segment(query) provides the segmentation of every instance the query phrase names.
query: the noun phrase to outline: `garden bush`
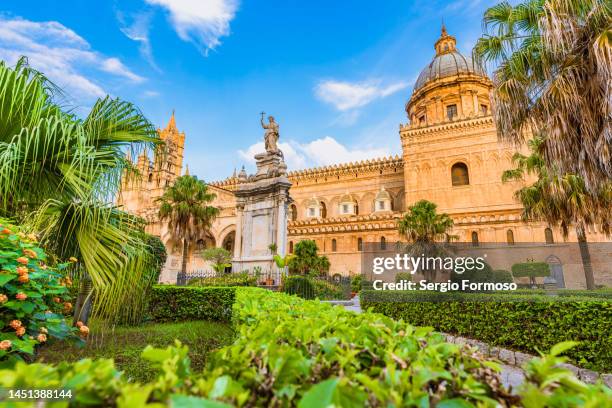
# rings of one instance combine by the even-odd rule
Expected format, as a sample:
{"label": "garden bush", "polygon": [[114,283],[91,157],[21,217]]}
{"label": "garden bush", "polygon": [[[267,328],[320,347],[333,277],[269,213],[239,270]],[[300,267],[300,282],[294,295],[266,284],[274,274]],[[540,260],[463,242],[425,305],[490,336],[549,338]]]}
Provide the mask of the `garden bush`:
{"label": "garden bush", "polygon": [[149,300],[148,315],[153,320],[163,322],[173,321],[178,322],[188,320],[204,320],[231,321],[232,307],[235,300],[235,288],[227,287],[191,287],[157,285],[152,288]]}
{"label": "garden bush", "polygon": [[70,364],[63,363],[55,367],[43,364],[18,364],[13,370],[0,370],[0,387],[15,388],[71,388],[75,404],[141,406],[153,402],[174,406],[224,407],[229,406],[289,406],[312,407],[337,406],[348,407],[381,406],[493,407],[502,406],[563,407],[602,406],[612,398],[612,391],[602,384],[588,385],[577,380],[572,372],[559,366],[565,359],[558,356],[571,347],[572,343],[558,344],[549,354],[526,363],[526,381],[511,393],[501,386],[496,363],[482,360],[470,347],[446,343],[442,335],[370,312],[356,314],[339,307],[255,288],[237,288],[233,319],[238,335],[234,343],[211,354],[203,372],[192,373],[187,348],[179,343],[165,349],[146,348],[141,356],[160,372],[156,381],[144,384],[129,383],[114,367],[112,360],[84,360]]}
{"label": "garden bush", "polygon": [[339,300],[346,299],[350,298],[350,288],[340,283],[337,284],[323,279],[315,279],[317,278],[311,280],[314,287],[314,291],[315,297],[321,300]]}
{"label": "garden bush", "polygon": [[413,276],[411,273],[407,272],[399,272],[401,273],[397,273],[395,277],[395,282],[398,283],[404,280],[405,281],[411,282],[413,277]]}
{"label": "garden bush", "polygon": [[439,331],[471,337],[495,345],[535,353],[539,350],[547,350],[558,342],[574,340],[580,343],[566,354],[574,363],[606,373],[612,371],[612,337],[609,332],[612,325],[612,304],[600,298],[589,298],[583,295],[554,297],[541,294],[509,294],[505,293],[481,294],[425,292],[394,292],[364,291],[361,296],[362,306],[396,319],[403,319],[411,324],[432,326]]}
{"label": "garden bush", "polygon": [[351,291],[357,293],[362,290],[362,283],[363,279],[361,274],[357,274],[359,275],[354,275],[351,279]]}
{"label": "garden bush", "polygon": [[296,275],[292,276],[288,276],[283,279],[282,286],[282,292],[292,295],[296,295],[304,299],[315,299],[315,288],[312,280],[305,276]]}
{"label": "garden bush", "polygon": [[[65,315],[73,309],[68,288],[72,282],[61,273],[69,264],[60,264],[54,267],[46,264],[47,260],[46,254],[38,245],[35,235],[26,235],[17,227],[9,224],[7,220],[0,219],[0,362],[5,361],[13,362],[34,354],[35,347],[50,340],[70,338],[76,340],[79,329],[71,328],[66,322]],[[82,332],[85,336],[87,327]]]}
{"label": "garden bush", "polygon": [[218,286],[226,287],[239,286],[257,286],[257,280],[256,276],[252,276],[247,272],[242,272],[238,273],[234,273],[220,274],[214,277],[194,278],[188,281],[188,286],[200,286],[202,287],[207,286],[213,287]]}

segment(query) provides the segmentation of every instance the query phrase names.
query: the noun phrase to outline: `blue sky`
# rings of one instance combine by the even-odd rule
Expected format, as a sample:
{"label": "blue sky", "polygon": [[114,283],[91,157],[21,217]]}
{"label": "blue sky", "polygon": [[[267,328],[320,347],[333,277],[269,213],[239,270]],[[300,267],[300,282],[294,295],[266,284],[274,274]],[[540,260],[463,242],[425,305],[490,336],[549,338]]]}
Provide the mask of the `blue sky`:
{"label": "blue sky", "polygon": [[157,127],[164,127],[175,108],[178,128],[187,134],[185,160],[191,172],[208,181],[223,179],[243,164],[253,170],[252,155],[264,149],[258,115],[262,110],[275,116],[280,124],[281,142],[290,170],[400,153],[398,125],[406,122],[404,107],[418,73],[432,58],[443,18],[449,33],[457,37],[459,50],[467,53],[480,35],[483,10],[496,2],[489,0],[337,1],[135,0],[123,1],[39,0],[29,2],[5,1],[0,4],[0,58],[12,64],[20,54],[28,56],[31,64],[64,88],[79,112],[85,112],[97,97],[109,94],[135,103]]}

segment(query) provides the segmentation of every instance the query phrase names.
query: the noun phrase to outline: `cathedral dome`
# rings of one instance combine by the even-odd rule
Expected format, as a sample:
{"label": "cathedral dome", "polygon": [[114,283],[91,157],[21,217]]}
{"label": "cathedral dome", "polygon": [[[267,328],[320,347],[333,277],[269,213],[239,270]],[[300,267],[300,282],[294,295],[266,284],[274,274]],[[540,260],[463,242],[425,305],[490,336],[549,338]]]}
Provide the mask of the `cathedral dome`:
{"label": "cathedral dome", "polygon": [[433,80],[454,76],[461,74],[473,74],[481,76],[486,76],[484,69],[474,61],[472,57],[466,57],[456,50],[456,40],[446,32],[446,29],[443,25],[441,37],[435,44],[436,54],[432,61],[422,70],[415,84],[414,93],[422,88],[428,83]]}

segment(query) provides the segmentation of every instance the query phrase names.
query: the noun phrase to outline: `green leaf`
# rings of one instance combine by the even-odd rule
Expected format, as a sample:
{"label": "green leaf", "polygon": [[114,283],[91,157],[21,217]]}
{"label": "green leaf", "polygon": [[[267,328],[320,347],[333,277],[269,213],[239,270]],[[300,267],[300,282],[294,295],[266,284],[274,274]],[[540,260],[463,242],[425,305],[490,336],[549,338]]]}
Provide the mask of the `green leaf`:
{"label": "green leaf", "polygon": [[222,402],[191,396],[173,394],[170,398],[170,407],[175,408],[232,408],[232,406],[228,404]]}
{"label": "green leaf", "polygon": [[314,386],[307,392],[303,396],[298,405],[299,408],[320,408],[334,406],[333,401],[334,395],[340,379],[334,378],[322,382]]}
{"label": "green leaf", "polygon": [[580,342],[572,341],[566,341],[554,345],[550,350],[550,354],[554,356],[557,356],[574,347],[578,345],[579,343]]}
{"label": "green leaf", "polygon": [[4,274],[0,274],[0,286],[3,286],[10,281],[16,278],[16,276],[15,275],[3,273]]}
{"label": "green leaf", "polygon": [[455,398],[455,399],[444,400],[439,402],[436,406],[438,408],[472,408],[475,406],[474,405],[467,401],[460,399]]}

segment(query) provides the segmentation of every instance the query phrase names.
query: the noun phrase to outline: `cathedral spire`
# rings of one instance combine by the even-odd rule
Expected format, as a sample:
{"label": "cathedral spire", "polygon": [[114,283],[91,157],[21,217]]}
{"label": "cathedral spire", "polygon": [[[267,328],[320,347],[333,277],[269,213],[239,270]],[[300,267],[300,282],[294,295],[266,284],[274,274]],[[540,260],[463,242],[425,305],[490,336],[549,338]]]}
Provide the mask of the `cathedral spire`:
{"label": "cathedral spire", "polygon": [[166,130],[173,132],[177,130],[175,118],[175,110],[173,109],[171,117],[166,128]]}
{"label": "cathedral spire", "polygon": [[187,163],[186,165],[185,176],[190,176],[189,167]]}

